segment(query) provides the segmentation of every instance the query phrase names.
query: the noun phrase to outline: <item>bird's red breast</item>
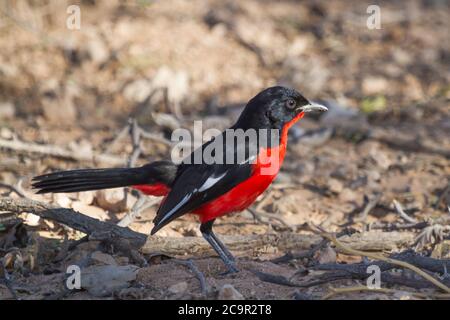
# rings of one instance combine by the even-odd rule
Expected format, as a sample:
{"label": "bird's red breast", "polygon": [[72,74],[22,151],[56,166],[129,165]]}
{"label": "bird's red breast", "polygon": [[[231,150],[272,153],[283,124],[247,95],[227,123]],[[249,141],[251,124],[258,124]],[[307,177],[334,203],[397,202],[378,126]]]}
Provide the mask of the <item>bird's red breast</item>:
{"label": "bird's red breast", "polygon": [[284,159],[287,145],[287,136],[289,128],[305,115],[301,113],[285,125],[282,130],[279,145],[273,148],[260,150],[258,157],[253,167],[253,173],[251,177],[216,199],[205,204],[192,213],[200,215],[200,219],[202,223],[216,218],[226,214],[243,210],[250,206],[257,198],[261,194],[266,190],[276,177]]}

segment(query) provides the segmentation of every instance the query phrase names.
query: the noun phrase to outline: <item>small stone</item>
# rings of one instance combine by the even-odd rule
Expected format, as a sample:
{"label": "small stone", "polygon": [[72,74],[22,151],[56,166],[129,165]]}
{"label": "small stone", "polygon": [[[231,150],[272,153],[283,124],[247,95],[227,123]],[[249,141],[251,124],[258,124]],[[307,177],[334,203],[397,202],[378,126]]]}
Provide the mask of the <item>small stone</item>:
{"label": "small stone", "polygon": [[0,119],[10,119],[14,117],[15,113],[15,107],[13,103],[9,102],[0,102]]}
{"label": "small stone", "polygon": [[392,162],[388,156],[387,155],[387,154],[378,149],[372,149],[371,151],[370,149],[370,154],[371,158],[375,161],[378,166],[383,169],[387,169],[391,166]]}
{"label": "small stone", "polygon": [[330,179],[328,183],[330,190],[331,191],[338,194],[341,192],[342,192],[343,188],[344,188],[342,182],[336,179]]}
{"label": "small stone", "polygon": [[363,93],[366,95],[370,95],[377,94],[385,92],[386,89],[387,91],[388,83],[385,78],[379,77],[368,77],[363,80],[362,87]]}
{"label": "small stone", "polygon": [[187,282],[180,282],[178,283],[173,285],[168,288],[168,291],[173,294],[178,294],[183,293],[188,289],[188,285]]}
{"label": "small stone", "polygon": [[40,221],[40,217],[31,213],[26,215],[26,219],[25,221],[28,226],[38,226]]}
{"label": "small stone", "polygon": [[125,86],[123,94],[128,100],[135,102],[140,103],[144,101],[149,97],[153,90],[152,85],[151,87],[151,82],[145,79],[139,79],[132,82]]}
{"label": "small stone", "polygon": [[335,250],[329,246],[327,246],[327,247],[323,249],[318,251],[316,255],[316,258],[320,264],[333,263],[337,262],[336,261],[337,256]]}
{"label": "small stone", "polygon": [[64,208],[69,208],[72,202],[68,196],[65,194],[57,193],[53,195],[54,197],[54,201],[60,206]]}
{"label": "small stone", "polygon": [[375,170],[370,170],[367,174],[367,176],[370,180],[375,181],[380,181],[381,179],[381,175],[379,171]]}
{"label": "small stone", "polygon": [[159,126],[167,128],[171,130],[175,130],[181,127],[179,120],[174,116],[171,114],[161,113],[157,113],[155,112],[151,114],[151,115],[156,124]]}
{"label": "small stone", "polygon": [[94,156],[93,155],[93,148],[91,143],[87,140],[84,139],[78,142],[70,142],[68,146],[70,150],[71,150],[78,153],[80,155],[82,155],[86,157],[86,158]]}
{"label": "small stone", "polygon": [[352,190],[348,188],[344,188],[340,194],[339,197],[340,200],[344,202],[354,202],[358,199],[358,195]]}
{"label": "small stone", "polygon": [[101,64],[107,61],[109,57],[109,53],[108,49],[103,41],[102,41],[98,38],[94,38],[96,39],[91,39],[87,44],[87,49],[89,53],[90,58],[97,64]]}
{"label": "small stone", "polygon": [[450,240],[445,240],[441,242],[437,244],[436,244],[431,254],[431,257],[437,259],[450,259]]}
{"label": "small stone", "polygon": [[100,190],[96,192],[96,201],[98,205],[102,208],[111,212],[125,212],[127,205],[126,200],[124,197],[124,193],[123,189],[108,189],[106,190]]}
{"label": "small stone", "polygon": [[178,104],[189,95],[190,91],[189,82],[189,77],[187,72],[183,71],[178,71],[170,69],[166,66],[161,66],[157,71],[151,82],[151,87],[155,89],[158,88],[167,88],[168,98],[171,103]]}
{"label": "small stone", "polygon": [[106,265],[117,265],[117,263],[114,258],[110,255],[102,252],[100,251],[96,251],[92,253],[91,258],[95,261],[102,263]]}
{"label": "small stone", "polygon": [[230,284],[226,284],[219,290],[218,299],[221,300],[244,300],[244,299],[243,295],[239,292]]}
{"label": "small stone", "polygon": [[8,140],[13,138],[14,137],[14,133],[8,128],[4,127],[0,129],[0,137],[5,139],[9,139]]}
{"label": "small stone", "polygon": [[414,300],[410,293],[408,292],[400,291],[396,291],[393,296],[398,299],[401,300]]}
{"label": "small stone", "polygon": [[85,191],[83,192],[79,192],[78,195],[78,199],[83,203],[86,205],[89,205],[93,203],[95,192],[91,191]]}
{"label": "small stone", "polygon": [[82,270],[81,279],[81,287],[89,291],[89,293],[96,297],[108,296],[117,291],[130,287],[130,282],[135,280],[136,278],[138,267],[133,265],[123,266],[114,266],[110,265],[102,266],[91,266]]}
{"label": "small stone", "polygon": [[42,98],[42,108],[45,118],[49,121],[53,123],[62,124],[66,124],[76,122],[77,112],[72,100],[68,97],[65,97],[61,99],[53,98]]}

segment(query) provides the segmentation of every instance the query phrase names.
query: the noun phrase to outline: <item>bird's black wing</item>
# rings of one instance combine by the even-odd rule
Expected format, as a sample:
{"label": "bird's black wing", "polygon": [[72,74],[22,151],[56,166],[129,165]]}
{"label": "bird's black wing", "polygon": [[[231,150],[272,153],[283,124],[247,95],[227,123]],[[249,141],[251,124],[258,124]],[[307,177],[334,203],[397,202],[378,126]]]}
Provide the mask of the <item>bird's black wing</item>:
{"label": "bird's black wing", "polygon": [[[248,150],[248,141],[244,145],[233,147],[235,155],[238,150],[246,149],[246,156],[244,160],[238,163],[232,164],[228,164],[224,163],[220,164],[186,164],[181,166],[177,177],[173,184],[170,192],[163,201],[154,220],[154,227],[151,232],[152,235],[164,226],[176,218],[193,211],[202,205],[226,193],[242,182],[251,177],[252,173],[252,162],[256,157],[254,152]],[[205,144],[201,149],[203,149],[209,144]]]}

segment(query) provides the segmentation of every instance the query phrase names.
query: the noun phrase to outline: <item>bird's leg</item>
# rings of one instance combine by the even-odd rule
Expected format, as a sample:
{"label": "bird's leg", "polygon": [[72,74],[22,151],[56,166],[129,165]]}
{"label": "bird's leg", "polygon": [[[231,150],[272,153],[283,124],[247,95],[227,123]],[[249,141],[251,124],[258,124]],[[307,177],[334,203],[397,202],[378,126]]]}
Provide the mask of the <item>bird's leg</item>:
{"label": "bird's leg", "polygon": [[235,262],[235,258],[232,254],[221,241],[212,230],[212,226],[215,220],[216,219],[213,219],[201,225],[200,229],[202,233],[208,233],[210,236],[216,243],[228,258],[234,262]]}
{"label": "bird's leg", "polygon": [[231,252],[227,249],[227,248],[221,241],[217,236],[216,234],[211,231],[211,236],[215,241],[220,248],[222,249],[225,254],[231,261],[235,262],[235,259]]}
{"label": "bird's leg", "polygon": [[217,237],[212,231],[212,227],[214,220],[209,221],[201,224],[200,229],[201,232],[206,241],[210,244],[220,257],[228,269],[227,274],[232,273],[239,272],[235,264],[235,260],[232,254],[228,251],[224,245]]}

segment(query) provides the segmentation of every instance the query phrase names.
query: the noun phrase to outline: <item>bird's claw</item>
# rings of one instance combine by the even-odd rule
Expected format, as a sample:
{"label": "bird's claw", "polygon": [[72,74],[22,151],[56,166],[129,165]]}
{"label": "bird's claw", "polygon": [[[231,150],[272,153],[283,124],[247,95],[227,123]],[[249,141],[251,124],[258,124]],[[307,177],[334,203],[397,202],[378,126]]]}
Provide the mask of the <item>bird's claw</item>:
{"label": "bird's claw", "polygon": [[224,272],[219,274],[221,276],[225,276],[237,273],[239,272],[239,270],[235,265],[234,263],[229,263],[231,264],[227,264],[227,268],[228,270]]}

